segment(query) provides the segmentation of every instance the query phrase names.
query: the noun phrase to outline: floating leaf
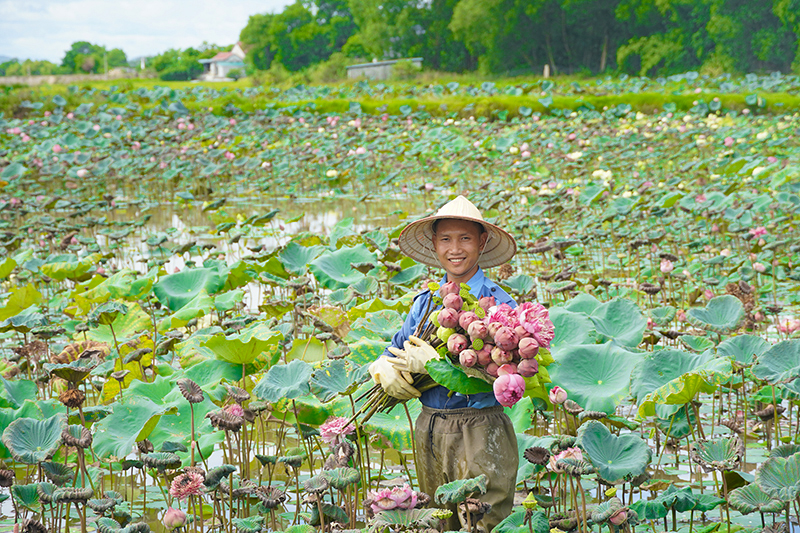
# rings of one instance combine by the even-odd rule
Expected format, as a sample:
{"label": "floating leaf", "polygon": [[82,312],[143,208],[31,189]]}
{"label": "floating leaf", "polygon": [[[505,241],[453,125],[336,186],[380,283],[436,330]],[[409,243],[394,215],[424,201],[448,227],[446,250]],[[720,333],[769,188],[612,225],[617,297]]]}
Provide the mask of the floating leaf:
{"label": "floating leaf", "polygon": [[253,393],[261,399],[271,402],[277,402],[282,399],[294,399],[309,393],[310,389],[309,383],[312,371],[311,366],[306,362],[296,359],[287,364],[273,366],[254,388]]}
{"label": "floating leaf", "polygon": [[584,450],[601,479],[605,480],[609,484],[617,484],[628,481],[644,473],[652,458],[652,453],[647,443],[637,434],[630,433],[617,436],[612,434],[604,424],[593,419],[580,427],[576,444]]}
{"label": "floating leaf", "polygon": [[707,304],[705,308],[693,308],[688,310],[686,314],[687,321],[696,327],[720,334],[727,334],[737,329],[739,325],[744,318],[745,314],[744,306],[740,300],[734,296],[728,294],[712,298]]}

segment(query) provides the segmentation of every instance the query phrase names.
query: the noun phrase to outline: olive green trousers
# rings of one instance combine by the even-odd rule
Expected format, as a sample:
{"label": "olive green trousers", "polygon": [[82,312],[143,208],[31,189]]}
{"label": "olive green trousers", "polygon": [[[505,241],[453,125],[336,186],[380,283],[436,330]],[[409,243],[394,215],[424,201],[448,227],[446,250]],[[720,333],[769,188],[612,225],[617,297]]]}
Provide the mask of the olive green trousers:
{"label": "olive green trousers", "polygon": [[415,440],[417,456],[416,471],[421,490],[432,497],[431,505],[449,508],[454,513],[446,525],[447,530],[468,529],[454,506],[439,506],[434,499],[435,490],[443,484],[459,479],[474,478],[484,473],[487,477],[487,494],[474,496],[493,506],[478,524],[487,533],[511,513],[515,490],[519,459],[515,432],[512,423],[501,406],[479,409],[468,408],[458,409],[435,409],[423,406],[415,426]]}

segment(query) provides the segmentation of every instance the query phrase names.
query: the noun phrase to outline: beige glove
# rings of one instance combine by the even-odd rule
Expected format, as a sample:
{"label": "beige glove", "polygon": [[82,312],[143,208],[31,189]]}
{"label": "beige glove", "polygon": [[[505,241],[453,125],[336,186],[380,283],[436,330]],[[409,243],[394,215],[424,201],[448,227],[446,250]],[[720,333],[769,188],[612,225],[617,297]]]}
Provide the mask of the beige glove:
{"label": "beige glove", "polygon": [[397,370],[414,373],[426,373],[425,364],[432,359],[437,359],[440,357],[438,352],[430,345],[417,337],[412,335],[404,344],[404,351],[393,347],[388,348],[391,353],[396,356],[389,361]]}
{"label": "beige glove", "polygon": [[381,385],[381,386],[388,395],[401,400],[406,400],[420,397],[420,392],[412,386],[413,378],[408,372],[402,372],[390,363],[391,357],[385,356],[381,356],[369,366],[369,372],[375,382]]}

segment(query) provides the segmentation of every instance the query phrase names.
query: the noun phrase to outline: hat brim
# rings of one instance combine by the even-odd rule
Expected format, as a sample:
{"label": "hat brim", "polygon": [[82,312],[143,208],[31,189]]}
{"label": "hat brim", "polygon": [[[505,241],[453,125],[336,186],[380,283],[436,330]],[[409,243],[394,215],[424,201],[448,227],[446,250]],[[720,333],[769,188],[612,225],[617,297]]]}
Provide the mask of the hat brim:
{"label": "hat brim", "polygon": [[486,269],[501,265],[509,261],[516,253],[517,247],[515,239],[507,232],[499,227],[484,220],[463,216],[443,215],[439,216],[433,215],[413,222],[404,228],[399,237],[399,247],[404,254],[418,262],[433,267],[442,267],[433,246],[433,223],[438,220],[449,219],[464,220],[481,224],[489,234],[485,247],[479,258],[478,265],[482,268]]}

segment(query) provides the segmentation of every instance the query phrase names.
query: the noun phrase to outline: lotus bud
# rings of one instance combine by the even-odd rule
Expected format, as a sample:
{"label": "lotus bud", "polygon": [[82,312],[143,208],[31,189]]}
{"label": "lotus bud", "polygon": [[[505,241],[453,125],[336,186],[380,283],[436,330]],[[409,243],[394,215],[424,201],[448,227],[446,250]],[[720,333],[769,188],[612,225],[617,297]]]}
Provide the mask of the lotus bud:
{"label": "lotus bud", "polygon": [[535,338],[529,337],[521,338],[518,344],[518,349],[521,359],[530,359],[534,358],[537,354],[539,349],[539,345]]}
{"label": "lotus bud", "polygon": [[460,295],[456,293],[457,294],[450,294],[446,295],[443,299],[443,304],[445,308],[449,308],[453,309],[457,311],[461,310],[463,304],[463,300]]}
{"label": "lotus bud", "polygon": [[537,374],[539,369],[539,362],[535,359],[523,359],[517,366],[517,372],[524,377],[531,377]]}
{"label": "lotus bud", "polygon": [[485,345],[482,349],[477,351],[478,363],[482,366],[486,367],[488,365],[492,362],[491,352],[494,346],[490,345]]}
{"label": "lotus bud", "polygon": [[471,367],[475,365],[478,360],[478,355],[476,351],[472,349],[467,349],[462,351],[459,355],[459,361],[462,366],[467,367]]}
{"label": "lotus bud", "polygon": [[515,326],[514,331],[520,339],[528,335],[527,331],[524,327],[520,325],[521,326]]}
{"label": "lotus bud", "polygon": [[455,334],[455,330],[451,328],[439,327],[437,330],[437,337],[443,342],[447,342],[451,335]]}
{"label": "lotus bud", "polygon": [[490,362],[489,364],[485,366],[485,370],[489,375],[494,377],[498,377],[498,373],[499,365],[493,362]]}
{"label": "lotus bud", "polygon": [[514,356],[508,351],[502,349],[498,346],[495,346],[491,354],[492,361],[499,366],[512,361]]}
{"label": "lotus bud", "polygon": [[493,385],[493,390],[496,398],[501,405],[508,406],[512,406],[518,402],[523,396],[525,389],[525,382],[522,376],[518,374],[508,373],[504,373],[502,369],[498,369],[499,376]]}
{"label": "lotus bud", "polygon": [[475,320],[469,324],[466,330],[472,340],[479,339],[485,339],[488,335],[488,329],[486,323],[481,320]]}
{"label": "lotus bud", "polygon": [[453,334],[448,338],[447,343],[448,351],[453,354],[459,354],[463,351],[469,346],[469,342],[467,341],[466,337],[460,334]]}
{"label": "lotus bud", "polygon": [[616,526],[619,526],[626,522],[627,518],[627,509],[623,508],[614,513],[608,520]]}
{"label": "lotus bud", "polygon": [[181,527],[185,525],[187,521],[187,516],[185,512],[171,507],[168,507],[163,519],[162,522],[167,529],[172,530]]}
{"label": "lotus bud", "polygon": [[481,297],[478,301],[478,305],[486,312],[488,313],[488,310],[496,305],[496,301],[494,296],[487,296]]}
{"label": "lotus bud", "polygon": [[492,322],[487,325],[487,333],[489,337],[494,338],[498,330],[503,326],[501,323],[497,322]]}
{"label": "lotus bud", "polygon": [[567,399],[567,392],[563,389],[558,386],[554,386],[549,393],[549,398],[551,403],[560,405],[564,403]]}
{"label": "lotus bud", "polygon": [[494,336],[495,344],[502,349],[508,351],[516,349],[518,345],[519,339],[515,331],[511,328],[505,326],[498,329]]}
{"label": "lotus bud", "polygon": [[516,374],[516,368],[514,367],[510,364],[499,365],[501,366],[498,369],[498,376],[500,376],[508,374]]}
{"label": "lotus bud", "polygon": [[440,287],[439,292],[440,296],[443,298],[450,294],[454,294],[458,295],[460,291],[460,284],[453,282],[448,282]]}
{"label": "lotus bud", "polygon": [[441,326],[447,328],[454,328],[458,325],[459,321],[459,312],[455,309],[450,308],[446,308],[441,310],[438,316],[438,320]]}
{"label": "lotus bud", "polygon": [[459,325],[463,330],[468,331],[468,327],[475,321],[479,320],[477,316],[474,312],[470,311],[466,311],[461,313],[459,317]]}

